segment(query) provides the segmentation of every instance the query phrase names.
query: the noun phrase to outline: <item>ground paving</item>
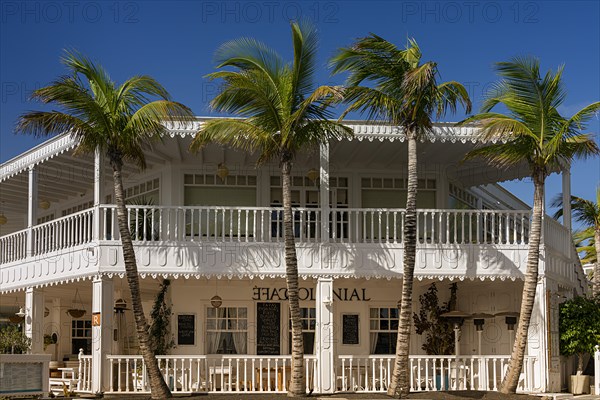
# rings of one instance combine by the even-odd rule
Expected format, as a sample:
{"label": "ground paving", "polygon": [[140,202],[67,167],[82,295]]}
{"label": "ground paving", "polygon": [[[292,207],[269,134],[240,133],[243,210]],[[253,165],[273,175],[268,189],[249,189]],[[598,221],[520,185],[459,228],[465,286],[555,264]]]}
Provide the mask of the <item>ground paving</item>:
{"label": "ground paving", "polygon": [[[506,395],[496,392],[466,391],[454,391],[452,392],[432,392],[412,393],[405,399],[434,400],[551,400],[553,397],[535,396],[519,394]],[[263,394],[212,394],[200,394],[192,396],[181,397],[177,396],[176,399],[215,400],[283,400],[289,398],[284,394],[265,393]],[[320,400],[371,400],[390,399],[391,398],[383,394],[359,393],[340,393],[332,395],[312,395],[307,397],[307,399]],[[111,396],[112,399],[125,399],[140,400],[145,399],[138,396]],[[576,396],[576,400],[600,400],[600,396],[588,397],[582,397]]]}

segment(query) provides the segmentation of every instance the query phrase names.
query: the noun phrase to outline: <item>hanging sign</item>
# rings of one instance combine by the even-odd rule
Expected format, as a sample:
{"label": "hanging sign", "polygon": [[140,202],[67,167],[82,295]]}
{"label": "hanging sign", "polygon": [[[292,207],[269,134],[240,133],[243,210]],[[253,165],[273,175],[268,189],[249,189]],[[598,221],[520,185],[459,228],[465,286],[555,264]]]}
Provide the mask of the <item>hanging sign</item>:
{"label": "hanging sign", "polygon": [[96,312],[92,313],[92,326],[101,326],[101,313],[99,312]]}

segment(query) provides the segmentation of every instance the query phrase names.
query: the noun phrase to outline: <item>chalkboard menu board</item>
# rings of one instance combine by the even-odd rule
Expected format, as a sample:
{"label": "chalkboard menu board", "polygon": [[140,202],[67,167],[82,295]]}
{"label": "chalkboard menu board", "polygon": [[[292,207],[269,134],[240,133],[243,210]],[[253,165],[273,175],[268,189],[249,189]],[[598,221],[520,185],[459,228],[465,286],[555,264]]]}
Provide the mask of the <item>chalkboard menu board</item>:
{"label": "chalkboard menu board", "polygon": [[342,343],[346,345],[352,345],[359,344],[359,314],[343,314],[342,317]]}
{"label": "chalkboard menu board", "polygon": [[195,315],[191,314],[179,314],[177,317],[177,341],[178,345],[195,345]]}
{"label": "chalkboard menu board", "polygon": [[280,332],[281,328],[280,313],[280,303],[257,303],[257,331],[256,335],[257,339],[257,355],[280,355]]}

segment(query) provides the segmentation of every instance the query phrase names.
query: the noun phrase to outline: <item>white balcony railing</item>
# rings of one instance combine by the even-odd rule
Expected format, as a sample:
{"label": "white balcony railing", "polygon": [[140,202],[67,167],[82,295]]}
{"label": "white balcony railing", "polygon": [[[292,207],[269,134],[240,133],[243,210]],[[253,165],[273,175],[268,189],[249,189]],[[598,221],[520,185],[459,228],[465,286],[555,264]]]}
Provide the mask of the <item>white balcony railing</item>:
{"label": "white balcony railing", "polygon": [[79,365],[77,373],[77,391],[81,392],[92,393],[92,355],[83,355],[83,349],[80,349],[78,357],[79,361]]}
{"label": "white balcony railing", "polygon": [[27,236],[27,229],[26,229],[1,237],[0,238],[0,264],[2,264],[22,260],[26,258]]}
{"label": "white balcony railing", "polygon": [[[164,379],[173,393],[185,393],[202,391],[213,392],[275,392],[282,393],[287,391],[291,374],[291,356],[224,355],[220,356],[214,355],[156,356]],[[110,388],[109,393],[149,393],[150,389],[145,364],[141,356],[129,355],[110,355],[106,357],[110,364]],[[318,391],[316,387],[317,381],[316,377],[317,363],[315,356],[305,356],[306,391]]]}
{"label": "white balcony railing", "polygon": [[[204,241],[281,242],[283,238],[283,220],[281,208],[263,207],[244,208],[240,207],[180,207],[128,206],[128,221],[134,240],[145,242],[156,241]],[[528,243],[530,211],[452,210],[423,209],[418,211],[417,237],[420,244],[523,244]],[[329,212],[327,229],[330,241],[346,243],[402,243],[405,214],[403,209],[334,209]],[[321,229],[324,221],[321,209],[296,207],[293,211],[294,233],[299,243],[321,242]],[[115,206],[101,206],[102,231],[99,237],[103,240],[119,240],[117,225]]]}
{"label": "white balcony railing", "polygon": [[32,227],[33,243],[33,255],[39,255],[91,242],[93,235],[93,218],[94,208],[81,211]]}
{"label": "white balcony railing", "polygon": [[[291,375],[291,356],[225,355],[170,355],[166,356],[156,356],[164,379],[173,393],[206,392],[268,392],[283,393],[287,391]],[[409,358],[411,392],[426,391],[470,390],[497,391],[507,370],[509,355],[439,356],[413,355]],[[372,355],[366,356],[340,355],[331,373],[335,381],[335,390],[347,392],[386,392],[390,382],[394,359],[394,355]],[[109,355],[110,387],[108,393],[150,393],[147,372],[142,357],[135,355]],[[531,392],[537,390],[536,375],[540,366],[536,357],[525,356],[523,371],[519,379],[518,391]],[[316,356],[305,356],[306,391],[320,392],[317,377],[318,366]]]}
{"label": "white balcony railing", "polygon": [[[485,390],[498,390],[507,368],[510,356],[483,355],[479,356],[426,356],[414,355],[409,357],[410,369],[410,391]],[[385,392],[389,385],[393,368],[394,356],[390,355],[351,356],[339,355],[338,360],[336,374],[337,391],[372,392]],[[534,378],[537,365],[537,357],[525,356],[524,372],[520,375],[518,390],[527,392],[535,389]]]}
{"label": "white balcony railing", "polygon": [[[229,207],[128,206],[128,224],[135,242],[161,245],[160,242],[236,242],[271,243],[283,242],[283,220],[281,208],[267,207]],[[530,226],[530,211],[501,210],[450,210],[422,209],[417,212],[417,235],[418,245],[490,245],[494,246],[515,245],[525,245],[529,242]],[[293,230],[298,244],[316,244],[328,242],[341,243],[403,244],[404,239],[405,210],[401,209],[374,209],[340,208],[329,210],[326,214],[319,208],[293,208]],[[93,242],[96,238],[105,242],[116,242],[120,240],[115,205],[101,205],[56,219],[36,226],[0,237],[0,264],[12,263]],[[568,231],[556,221],[546,216],[543,228],[543,243],[561,254],[571,254],[571,239]],[[99,218],[98,224],[93,221],[97,214]]]}

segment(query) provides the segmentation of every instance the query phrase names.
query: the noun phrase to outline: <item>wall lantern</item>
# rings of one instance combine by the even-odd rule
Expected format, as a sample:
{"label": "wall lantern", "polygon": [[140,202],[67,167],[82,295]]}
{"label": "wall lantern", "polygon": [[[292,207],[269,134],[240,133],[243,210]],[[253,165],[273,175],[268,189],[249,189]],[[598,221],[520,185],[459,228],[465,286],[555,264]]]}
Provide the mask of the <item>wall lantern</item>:
{"label": "wall lantern", "polygon": [[307,172],[307,177],[313,182],[315,182],[320,176],[318,169],[312,168]]}
{"label": "wall lantern", "polygon": [[39,206],[41,209],[46,210],[50,208],[50,202],[47,200],[42,200],[41,202],[40,200]]}
{"label": "wall lantern", "polygon": [[219,163],[217,169],[216,174],[223,182],[225,179],[229,174],[229,170],[225,164],[223,163]]}
{"label": "wall lantern", "polygon": [[211,304],[213,308],[219,308],[222,304],[222,299],[220,296],[216,295],[210,299]]}
{"label": "wall lantern", "polygon": [[8,221],[7,217],[2,213],[0,213],[0,225],[5,225]]}

